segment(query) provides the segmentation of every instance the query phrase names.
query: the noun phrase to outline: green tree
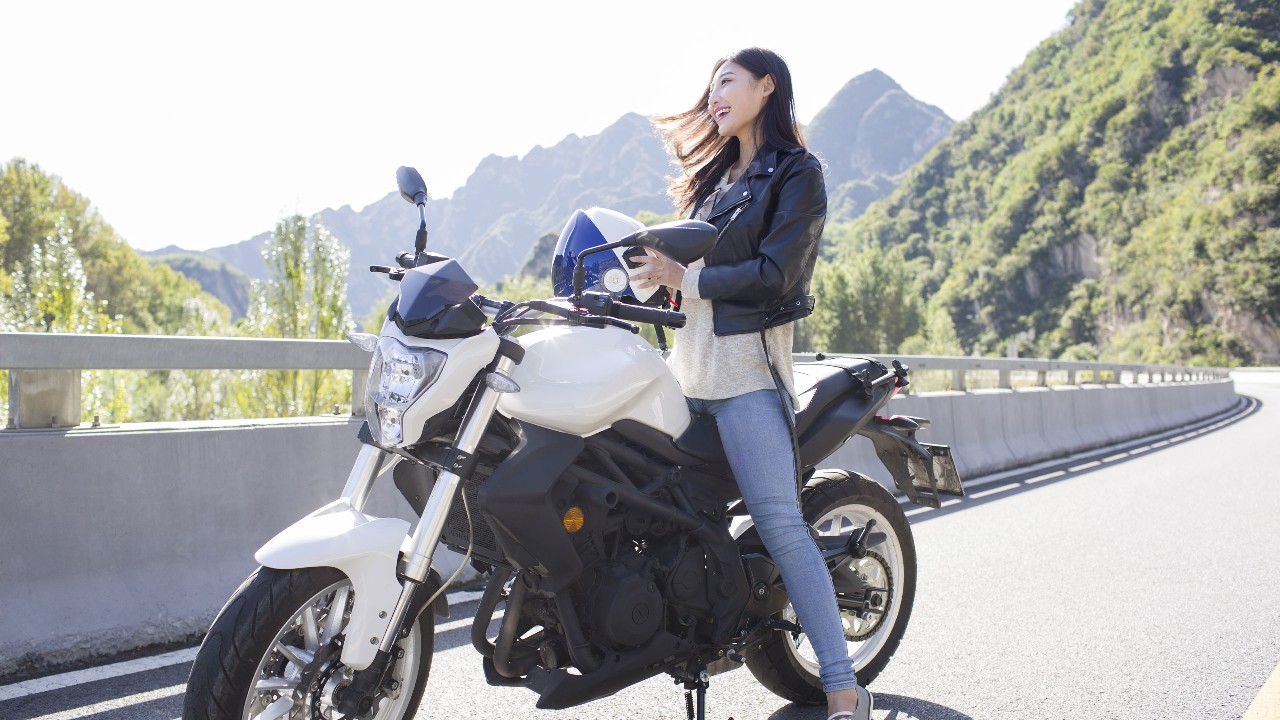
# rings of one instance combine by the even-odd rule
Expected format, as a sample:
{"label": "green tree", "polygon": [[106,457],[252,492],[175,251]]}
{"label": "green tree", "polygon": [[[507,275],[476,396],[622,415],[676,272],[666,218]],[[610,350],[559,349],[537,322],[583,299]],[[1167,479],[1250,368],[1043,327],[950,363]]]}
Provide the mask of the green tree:
{"label": "green tree", "polygon": [[14,265],[13,292],[6,297],[4,326],[9,330],[26,332],[84,333],[111,329],[111,319],[98,313],[100,305],[88,289],[83,266],[71,240],[63,235],[30,244],[28,257]]}
{"label": "green tree", "polygon": [[917,265],[906,261],[900,249],[882,250],[866,246],[845,249],[833,260],[818,259],[811,285],[811,293],[818,299],[813,314],[801,322],[795,346],[798,350],[875,353],[895,351],[903,341],[917,332],[920,324],[922,305]]}
{"label": "green tree", "polygon": [[[346,296],[349,252],[317,219],[294,215],[280,221],[262,250],[271,278],[255,284],[248,313],[241,327],[246,333],[258,337],[340,339],[354,327]],[[319,414],[334,405],[343,405],[349,401],[349,387],[345,378],[332,371],[249,371],[241,377],[252,384],[239,389],[236,402],[248,413],[279,416]]]}
{"label": "green tree", "polygon": [[962,356],[966,354],[961,344],[949,311],[939,302],[931,301],[925,304],[922,323],[918,332],[903,342],[898,351],[904,354],[920,355]]}

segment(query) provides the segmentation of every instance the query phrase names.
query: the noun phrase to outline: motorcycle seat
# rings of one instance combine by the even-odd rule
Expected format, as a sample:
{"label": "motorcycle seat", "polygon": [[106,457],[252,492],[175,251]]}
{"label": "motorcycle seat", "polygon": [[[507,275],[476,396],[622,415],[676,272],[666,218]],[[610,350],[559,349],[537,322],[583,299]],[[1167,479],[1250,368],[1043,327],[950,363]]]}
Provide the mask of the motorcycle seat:
{"label": "motorcycle seat", "polygon": [[795,423],[797,437],[802,438],[817,418],[836,401],[861,386],[852,373],[863,369],[872,370],[873,361],[860,359],[841,359],[841,364],[826,362],[799,363],[794,366],[793,380],[798,402]]}

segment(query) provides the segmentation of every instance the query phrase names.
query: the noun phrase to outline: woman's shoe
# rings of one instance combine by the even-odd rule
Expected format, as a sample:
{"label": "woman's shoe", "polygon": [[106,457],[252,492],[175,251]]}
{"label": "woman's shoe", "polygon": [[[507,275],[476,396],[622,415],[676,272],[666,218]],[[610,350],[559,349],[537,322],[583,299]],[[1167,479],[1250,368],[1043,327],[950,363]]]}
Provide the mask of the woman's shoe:
{"label": "woman's shoe", "polygon": [[852,711],[840,711],[830,714],[827,720],[870,720],[870,714],[873,707],[873,696],[864,688],[860,686],[856,688],[858,699],[858,706]]}

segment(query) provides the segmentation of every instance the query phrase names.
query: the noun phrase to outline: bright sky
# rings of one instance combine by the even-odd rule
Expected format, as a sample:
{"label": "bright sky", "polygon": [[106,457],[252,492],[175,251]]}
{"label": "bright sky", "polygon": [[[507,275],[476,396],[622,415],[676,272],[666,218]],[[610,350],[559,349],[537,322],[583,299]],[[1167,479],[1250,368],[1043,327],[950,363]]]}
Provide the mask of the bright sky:
{"label": "bright sky", "polygon": [[434,197],[449,197],[487,154],[522,155],[536,145],[551,146],[568,134],[595,134],[627,112],[651,114],[681,111],[696,100],[716,58],[741,46],[760,45],[778,51],[791,65],[801,122],[807,123],[850,78],[876,67],[889,74],[911,94],[961,120],[986,102],[1030,49],[1062,27],[1075,0],[904,0],[896,2],[805,0],[723,3],[653,0],[641,2],[319,2],[73,2],[0,2],[0,67],[5,68],[0,110],[0,162],[24,156],[90,199],[111,225],[136,248],[154,249],[171,243],[197,250],[239,241],[272,227],[282,215],[345,205],[361,208],[395,189],[394,171],[402,163],[421,170]]}

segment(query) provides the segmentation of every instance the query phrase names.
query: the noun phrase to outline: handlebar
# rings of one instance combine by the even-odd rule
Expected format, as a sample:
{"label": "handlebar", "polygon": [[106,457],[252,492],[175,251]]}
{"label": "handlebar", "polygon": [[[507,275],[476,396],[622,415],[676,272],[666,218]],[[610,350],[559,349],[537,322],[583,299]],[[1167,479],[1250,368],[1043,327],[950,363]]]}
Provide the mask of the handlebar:
{"label": "handlebar", "polygon": [[495,301],[478,294],[474,294],[471,298],[473,302],[483,310],[491,310],[496,312],[500,312],[512,306],[513,303],[506,301]]}
{"label": "handlebar", "polygon": [[[580,304],[576,305],[566,301],[530,300],[514,304],[509,302],[499,303],[475,294],[471,300],[484,309],[497,309],[494,326],[501,334],[519,326],[568,324],[596,327],[613,326],[635,333],[640,329],[630,322],[655,324],[661,327],[678,328],[684,327],[687,317],[682,313],[617,302],[607,294],[590,292],[583,294]],[[551,320],[519,317],[520,312],[530,310],[555,316],[560,320]]]}
{"label": "handlebar", "polygon": [[588,292],[583,294],[581,302],[582,307],[592,314],[616,318],[620,320],[656,325],[676,329],[685,327],[686,317],[683,313],[618,302],[609,295],[602,293]]}
{"label": "handlebar", "polygon": [[677,329],[685,326],[686,317],[683,313],[621,303],[614,303],[610,315],[619,319],[634,322],[653,324]]}

